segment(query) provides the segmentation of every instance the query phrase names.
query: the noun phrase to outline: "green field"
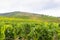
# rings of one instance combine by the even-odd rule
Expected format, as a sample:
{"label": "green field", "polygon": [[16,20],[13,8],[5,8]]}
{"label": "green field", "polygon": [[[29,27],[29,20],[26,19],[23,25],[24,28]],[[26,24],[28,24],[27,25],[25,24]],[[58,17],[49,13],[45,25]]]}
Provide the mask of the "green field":
{"label": "green field", "polygon": [[0,40],[60,40],[60,18],[59,17],[55,17],[43,15],[36,14],[30,13],[32,14],[21,12],[10,12],[12,13],[0,14]]}

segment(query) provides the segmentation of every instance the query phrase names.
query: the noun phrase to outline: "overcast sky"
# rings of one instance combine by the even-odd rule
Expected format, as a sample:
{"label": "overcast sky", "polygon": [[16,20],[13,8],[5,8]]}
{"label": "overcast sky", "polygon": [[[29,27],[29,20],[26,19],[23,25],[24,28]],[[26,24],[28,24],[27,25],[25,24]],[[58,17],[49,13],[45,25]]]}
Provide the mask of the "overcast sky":
{"label": "overcast sky", "polygon": [[41,14],[43,14],[53,16],[60,16],[60,0],[0,0],[0,13],[10,12],[13,11],[17,11],[30,12]]}

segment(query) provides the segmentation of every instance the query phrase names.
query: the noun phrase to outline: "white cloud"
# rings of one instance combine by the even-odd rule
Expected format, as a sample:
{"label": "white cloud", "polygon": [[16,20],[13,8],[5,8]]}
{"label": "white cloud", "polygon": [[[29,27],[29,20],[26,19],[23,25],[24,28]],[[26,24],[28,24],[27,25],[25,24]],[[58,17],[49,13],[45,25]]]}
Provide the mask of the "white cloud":
{"label": "white cloud", "polygon": [[38,13],[43,14],[52,16],[56,16],[60,17],[60,8],[56,8],[54,9],[50,9],[39,12],[37,13],[40,14]]}
{"label": "white cloud", "polygon": [[31,12],[43,14],[55,16],[60,16],[60,0],[0,0],[0,14],[1,12],[4,13],[4,12],[17,11],[15,10],[22,11]]}

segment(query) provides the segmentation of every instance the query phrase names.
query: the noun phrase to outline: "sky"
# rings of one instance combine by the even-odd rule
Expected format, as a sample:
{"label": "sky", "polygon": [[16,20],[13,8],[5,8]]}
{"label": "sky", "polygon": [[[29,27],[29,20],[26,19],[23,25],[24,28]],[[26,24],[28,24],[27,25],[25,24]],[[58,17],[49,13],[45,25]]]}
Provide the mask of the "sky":
{"label": "sky", "polygon": [[0,0],[0,13],[3,13],[16,11],[29,12],[34,13],[47,15],[51,16],[55,16],[60,17],[60,0]]}

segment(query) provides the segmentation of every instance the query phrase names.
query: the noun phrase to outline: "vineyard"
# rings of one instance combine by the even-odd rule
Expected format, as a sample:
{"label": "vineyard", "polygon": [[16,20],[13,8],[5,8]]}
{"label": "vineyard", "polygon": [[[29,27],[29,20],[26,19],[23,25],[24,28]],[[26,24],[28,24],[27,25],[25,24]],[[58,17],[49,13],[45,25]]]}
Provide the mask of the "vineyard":
{"label": "vineyard", "polygon": [[0,40],[60,40],[60,23],[54,22],[44,22],[41,20],[25,19],[15,18],[1,18],[0,16]]}

